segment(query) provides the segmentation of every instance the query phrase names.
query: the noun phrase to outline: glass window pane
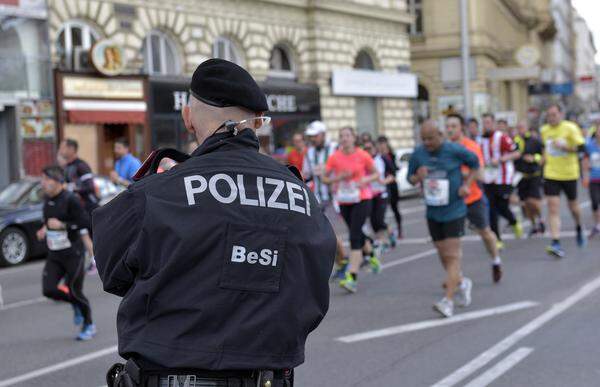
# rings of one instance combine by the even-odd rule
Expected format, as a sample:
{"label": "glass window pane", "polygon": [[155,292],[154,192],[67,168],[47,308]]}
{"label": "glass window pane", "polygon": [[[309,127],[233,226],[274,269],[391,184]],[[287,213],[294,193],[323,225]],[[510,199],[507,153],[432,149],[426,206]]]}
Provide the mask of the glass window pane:
{"label": "glass window pane", "polygon": [[152,63],[153,67],[152,69],[152,73],[161,73],[161,59],[160,40],[159,36],[155,35],[151,35],[151,41],[150,48],[151,46]]}
{"label": "glass window pane", "polygon": [[166,59],[165,57],[166,65],[166,74],[176,74],[178,73],[177,64],[177,58],[176,53],[172,44],[167,40],[165,41]]}
{"label": "glass window pane", "polygon": [[82,29],[79,27],[73,26],[75,27],[71,27],[72,46],[73,48],[77,47],[81,47],[82,45],[83,38],[82,37]]}

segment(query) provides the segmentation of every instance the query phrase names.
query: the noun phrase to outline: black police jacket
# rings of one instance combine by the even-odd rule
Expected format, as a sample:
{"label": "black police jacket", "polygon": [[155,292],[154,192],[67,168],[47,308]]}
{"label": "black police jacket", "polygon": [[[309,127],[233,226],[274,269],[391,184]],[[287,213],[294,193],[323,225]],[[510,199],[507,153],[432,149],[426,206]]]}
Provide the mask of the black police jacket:
{"label": "black police jacket", "polygon": [[328,278],[331,272],[336,245],[333,230],[310,190],[283,165],[258,152],[258,140],[253,131],[247,129],[237,134],[218,134],[210,138],[185,161],[167,172],[145,177],[93,214],[95,259],[105,291],[123,297],[117,316],[119,352],[125,358],[135,356],[166,368],[189,368],[214,370],[294,368],[304,361],[304,348],[307,335],[318,326],[328,310],[329,300]]}

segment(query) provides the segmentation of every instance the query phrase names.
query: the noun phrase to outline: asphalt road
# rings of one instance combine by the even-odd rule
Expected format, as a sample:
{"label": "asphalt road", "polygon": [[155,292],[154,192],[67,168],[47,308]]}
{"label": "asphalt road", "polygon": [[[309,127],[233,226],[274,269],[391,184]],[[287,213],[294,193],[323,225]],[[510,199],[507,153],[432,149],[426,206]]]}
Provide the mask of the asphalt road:
{"label": "asphalt road", "polygon": [[[551,258],[543,251],[548,239],[510,240],[503,255],[505,276],[500,284],[492,284],[489,262],[481,242],[472,235],[464,239],[464,273],[474,280],[473,304],[465,309],[457,309],[454,319],[440,319],[430,306],[442,296],[443,272],[427,236],[422,205],[417,198],[401,202],[405,215],[405,241],[384,256],[384,270],[378,275],[366,273],[359,275],[359,293],[350,296],[332,284],[330,311],[322,324],[309,338],[306,350],[306,362],[296,370],[296,385],[301,386],[547,386],[599,386],[600,376],[600,240],[591,241],[586,249],[576,248],[572,235],[573,224],[565,209],[563,220],[567,257],[561,260]],[[3,289],[4,308],[0,310],[0,386],[103,386],[106,369],[117,360],[115,318],[119,298],[103,293],[97,276],[87,276],[85,290],[91,301],[99,333],[93,341],[83,343],[74,341],[75,333],[70,306],[42,299],[40,280],[43,260],[17,268],[0,270],[0,283]],[[585,202],[585,222],[591,223],[590,203]]]}

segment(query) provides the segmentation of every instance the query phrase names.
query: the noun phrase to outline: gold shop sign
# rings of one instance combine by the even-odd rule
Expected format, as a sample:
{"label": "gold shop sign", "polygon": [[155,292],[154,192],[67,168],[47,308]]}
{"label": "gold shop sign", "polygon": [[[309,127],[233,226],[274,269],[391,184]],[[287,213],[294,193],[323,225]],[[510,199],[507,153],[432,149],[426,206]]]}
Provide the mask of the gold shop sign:
{"label": "gold shop sign", "polygon": [[144,94],[143,84],[142,80],[132,79],[110,79],[70,76],[63,77],[63,97],[101,98],[120,99],[144,99]]}

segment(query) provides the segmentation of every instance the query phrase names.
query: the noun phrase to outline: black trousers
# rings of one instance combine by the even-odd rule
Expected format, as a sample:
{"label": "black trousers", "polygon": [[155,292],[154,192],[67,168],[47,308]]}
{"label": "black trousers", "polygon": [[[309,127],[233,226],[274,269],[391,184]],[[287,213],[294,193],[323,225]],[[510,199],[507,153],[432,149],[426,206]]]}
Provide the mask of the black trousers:
{"label": "black trousers", "polygon": [[397,231],[399,235],[402,235],[402,217],[398,207],[399,201],[399,193],[397,184],[395,182],[387,185],[388,190],[388,194],[389,204],[394,216],[397,226]]}
{"label": "black trousers", "polygon": [[387,229],[387,225],[385,221],[385,213],[387,208],[388,202],[387,198],[383,198],[381,194],[376,196],[372,199],[370,219],[371,226],[374,232],[378,232]]}
{"label": "black trousers", "polygon": [[593,211],[597,211],[600,207],[600,182],[590,182],[589,187],[589,194],[591,199]]}
{"label": "black trousers", "polygon": [[350,235],[351,250],[358,250],[362,249],[366,241],[366,237],[362,230],[362,228],[371,210],[371,200],[365,200],[354,204],[340,205],[340,212],[345,222],[349,229]]}
{"label": "black trousers", "polygon": [[[84,257],[80,250],[74,248],[71,248],[60,251],[51,251],[48,255],[43,272],[42,287],[44,296],[59,301],[67,302],[80,308],[84,318],[84,324],[91,324],[92,320],[91,309],[89,301],[83,293],[83,284],[85,275],[84,264]],[[57,288],[60,281],[65,276],[66,284],[69,290],[69,294],[62,291]]]}
{"label": "black trousers", "polygon": [[489,211],[490,227],[496,235],[499,241],[501,238],[501,234],[499,231],[499,216],[501,216],[507,220],[510,225],[515,225],[517,221],[514,215],[510,209],[509,199],[513,189],[512,185],[490,184],[484,184],[484,188],[489,204]]}

